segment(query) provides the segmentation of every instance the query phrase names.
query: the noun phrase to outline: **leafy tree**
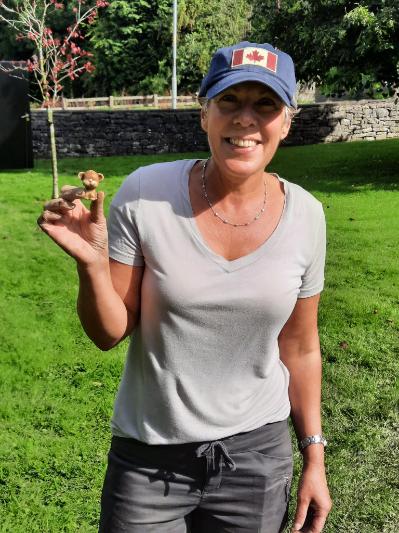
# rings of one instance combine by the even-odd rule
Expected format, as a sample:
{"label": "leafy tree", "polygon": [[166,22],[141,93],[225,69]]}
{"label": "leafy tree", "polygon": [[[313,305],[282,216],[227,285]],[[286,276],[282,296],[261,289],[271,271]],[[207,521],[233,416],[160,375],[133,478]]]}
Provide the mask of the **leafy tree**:
{"label": "leafy tree", "polygon": [[278,9],[275,0],[260,0],[254,3],[253,28],[253,37],[259,41],[268,41],[291,54],[296,64],[298,79],[306,82],[315,80],[326,94],[341,94],[345,92],[355,96],[366,94],[375,97],[381,97],[392,93],[398,85],[399,63],[399,4],[397,0],[356,1],[334,0],[280,0]]}
{"label": "leafy tree", "polygon": [[249,20],[252,13],[250,0],[179,0],[179,17],[178,24],[179,28],[178,49],[178,71],[179,89],[194,92],[198,90],[201,79],[208,69],[211,57],[218,47],[230,45],[243,40],[246,36],[250,28]]}
{"label": "leafy tree", "polygon": [[[90,33],[91,46],[95,55],[96,71],[94,75],[88,82],[88,90],[92,92],[98,91],[103,94],[120,93],[161,93],[169,92],[171,84],[172,50],[172,0],[111,0],[110,4]],[[199,83],[208,66],[211,55],[219,46],[231,44],[243,38],[249,28],[250,0],[178,0],[178,92],[194,91],[198,90]]]}
{"label": "leafy tree", "polygon": [[[87,87],[90,92],[98,92],[102,94],[111,94],[120,93],[135,94],[141,89],[147,90],[146,84],[151,85],[148,81],[154,77],[164,68],[165,60],[168,55],[168,49],[171,45],[172,3],[168,0],[159,0],[155,2],[151,0],[111,0],[107,9],[99,18],[97,24],[93,26],[89,34],[92,50],[95,56],[96,72],[92,79],[88,81]],[[164,80],[156,92],[162,92],[169,83],[168,79]]]}

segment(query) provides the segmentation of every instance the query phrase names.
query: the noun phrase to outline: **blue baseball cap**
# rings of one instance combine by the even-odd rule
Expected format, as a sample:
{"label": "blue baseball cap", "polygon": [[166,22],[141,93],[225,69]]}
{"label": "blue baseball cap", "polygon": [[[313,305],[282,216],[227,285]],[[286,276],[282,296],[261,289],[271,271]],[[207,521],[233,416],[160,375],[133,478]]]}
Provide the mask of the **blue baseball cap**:
{"label": "blue baseball cap", "polygon": [[216,51],[212,58],[209,70],[202,82],[199,93],[199,97],[212,98],[232,86],[243,82],[254,81],[262,83],[274,91],[287,106],[297,107],[295,96],[296,88],[295,70],[292,58],[287,54],[267,43],[260,44],[244,41],[232,46],[221,48]]}

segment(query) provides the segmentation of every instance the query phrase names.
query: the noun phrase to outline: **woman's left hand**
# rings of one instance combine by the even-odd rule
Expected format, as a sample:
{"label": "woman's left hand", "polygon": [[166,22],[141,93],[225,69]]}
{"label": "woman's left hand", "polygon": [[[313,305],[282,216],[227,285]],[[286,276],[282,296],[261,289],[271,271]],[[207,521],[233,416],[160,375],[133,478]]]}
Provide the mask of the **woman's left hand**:
{"label": "woman's left hand", "polygon": [[297,503],[297,507],[292,532],[313,533],[318,533],[322,531],[328,514],[332,506],[332,502],[330,496],[327,484],[324,465],[316,463],[304,463],[303,469],[298,486]]}

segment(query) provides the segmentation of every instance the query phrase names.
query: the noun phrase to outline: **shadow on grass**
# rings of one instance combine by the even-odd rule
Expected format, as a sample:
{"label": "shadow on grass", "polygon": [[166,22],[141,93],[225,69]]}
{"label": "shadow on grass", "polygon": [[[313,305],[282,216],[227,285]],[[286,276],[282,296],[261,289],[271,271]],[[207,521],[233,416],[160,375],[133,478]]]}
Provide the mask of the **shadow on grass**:
{"label": "shadow on grass", "polygon": [[357,190],[399,190],[399,139],[388,139],[390,140],[374,141],[368,142],[364,141],[344,143],[309,145],[297,147],[281,147],[275,157],[269,169],[277,172],[291,181],[302,185],[305,189],[327,193],[339,192],[344,193],[352,193]]}

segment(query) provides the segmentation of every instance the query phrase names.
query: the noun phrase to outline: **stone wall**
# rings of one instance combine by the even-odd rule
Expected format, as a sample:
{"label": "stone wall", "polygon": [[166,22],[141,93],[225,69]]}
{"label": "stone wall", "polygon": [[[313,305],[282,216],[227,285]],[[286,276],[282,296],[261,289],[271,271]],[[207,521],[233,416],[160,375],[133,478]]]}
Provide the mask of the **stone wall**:
{"label": "stone wall", "polygon": [[[208,151],[207,139],[200,127],[199,110],[157,110],[139,111],[129,110],[107,111],[55,111],[55,121],[58,153],[60,157],[75,156],[97,156]],[[381,139],[399,136],[399,107],[397,99],[387,101],[368,101],[315,104],[302,106],[293,123],[286,145],[296,145],[328,142]],[[49,158],[49,146],[45,111],[32,111],[33,146],[36,157]]]}
{"label": "stone wall", "polygon": [[384,139],[394,137],[399,137],[399,103],[398,98],[384,101],[367,100],[352,102],[354,101],[315,104],[301,106],[300,110],[295,118],[286,144],[293,145],[310,144],[324,142],[329,142]]}

